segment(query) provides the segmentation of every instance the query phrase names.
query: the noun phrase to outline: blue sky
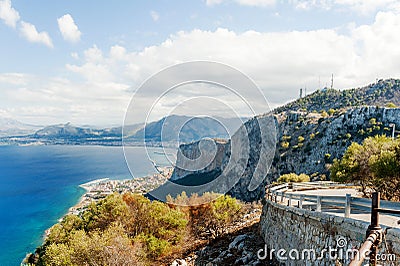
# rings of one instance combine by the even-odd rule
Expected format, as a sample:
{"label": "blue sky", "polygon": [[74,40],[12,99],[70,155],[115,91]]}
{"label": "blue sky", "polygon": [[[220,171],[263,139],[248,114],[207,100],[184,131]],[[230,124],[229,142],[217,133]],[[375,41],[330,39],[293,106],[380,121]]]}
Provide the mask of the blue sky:
{"label": "blue sky", "polygon": [[321,0],[299,1],[258,0],[158,1],[44,1],[0,0],[0,116],[13,118],[25,122],[39,124],[60,123],[70,121],[77,124],[91,124],[108,125],[120,123],[132,93],[148,76],[174,63],[195,60],[212,60],[228,64],[242,71],[255,80],[266,96],[272,107],[282,104],[297,97],[299,88],[305,86],[309,92],[330,82],[330,75],[335,74],[335,87],[344,88],[366,85],[377,78],[400,77],[400,38],[396,32],[400,32],[400,5],[395,0]]}

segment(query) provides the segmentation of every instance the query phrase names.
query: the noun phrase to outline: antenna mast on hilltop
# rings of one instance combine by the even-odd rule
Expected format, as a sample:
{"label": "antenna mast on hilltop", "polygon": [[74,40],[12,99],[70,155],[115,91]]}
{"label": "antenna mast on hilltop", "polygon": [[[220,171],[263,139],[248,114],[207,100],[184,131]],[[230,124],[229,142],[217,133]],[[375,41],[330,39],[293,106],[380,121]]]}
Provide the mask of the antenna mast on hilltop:
{"label": "antenna mast on hilltop", "polygon": [[300,88],[300,98],[302,98],[303,90],[304,89]]}
{"label": "antenna mast on hilltop", "polygon": [[319,88],[317,89],[321,89],[321,77],[319,75]]}
{"label": "antenna mast on hilltop", "polygon": [[333,77],[333,73],[332,72],[331,85],[331,89],[333,89],[333,81],[334,81]]}

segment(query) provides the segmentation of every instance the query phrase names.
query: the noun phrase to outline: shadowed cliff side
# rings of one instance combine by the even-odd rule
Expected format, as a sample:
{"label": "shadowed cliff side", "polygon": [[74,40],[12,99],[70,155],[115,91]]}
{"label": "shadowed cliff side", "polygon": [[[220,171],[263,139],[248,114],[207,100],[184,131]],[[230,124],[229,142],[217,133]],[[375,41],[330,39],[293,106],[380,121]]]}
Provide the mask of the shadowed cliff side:
{"label": "shadowed cliff side", "polygon": [[[263,197],[265,193],[264,187],[269,180],[264,178],[272,162],[275,153],[276,139],[276,129],[277,121],[272,115],[268,114],[256,117],[245,122],[241,128],[233,135],[231,140],[227,141],[221,140],[214,140],[216,146],[208,145],[203,145],[199,141],[188,144],[181,145],[178,153],[176,166],[170,180],[165,184],[149,194],[160,199],[169,194],[174,196],[184,191],[188,194],[195,193],[201,194],[208,191],[211,192],[226,193],[244,201],[254,201]],[[215,153],[210,162],[206,163],[204,167],[198,168],[189,168],[195,164],[202,164],[196,161],[203,156],[202,153]],[[177,188],[175,184],[183,185]],[[208,160],[210,157],[204,156]]]}

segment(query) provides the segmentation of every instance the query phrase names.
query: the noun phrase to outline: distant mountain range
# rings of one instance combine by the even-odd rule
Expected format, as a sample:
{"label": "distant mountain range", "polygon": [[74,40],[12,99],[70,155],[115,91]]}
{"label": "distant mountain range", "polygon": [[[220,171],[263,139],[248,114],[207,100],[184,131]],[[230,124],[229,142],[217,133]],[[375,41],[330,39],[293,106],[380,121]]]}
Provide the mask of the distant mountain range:
{"label": "distant mountain range", "polygon": [[53,125],[43,127],[26,125],[15,120],[7,119],[0,120],[0,144],[21,144],[25,145],[34,144],[86,144],[109,145],[121,145],[123,129],[124,131],[124,141],[136,145],[143,144],[143,140],[153,145],[160,145],[161,141],[174,143],[177,144],[195,141],[205,137],[216,138],[229,138],[229,131],[232,135],[242,123],[240,119],[228,118],[193,117],[173,115],[147,124],[140,124],[130,125],[123,127],[115,127],[100,129],[88,126],[76,126],[70,123]]}
{"label": "distant mountain range", "polygon": [[242,122],[239,118],[223,118],[219,117],[215,118],[205,117],[193,117],[173,115],[171,116],[165,117],[158,121],[147,124],[146,127],[142,127],[128,138],[140,140],[144,139],[149,142],[172,141],[178,140],[185,143],[201,139],[206,137],[215,138],[229,138],[229,130],[232,135],[246,119]]}
{"label": "distant mountain range", "polygon": [[[124,128],[124,141],[136,145],[140,145],[145,141],[149,144],[157,146],[162,142],[172,142],[186,143],[195,141],[205,137],[216,138],[229,138],[229,131],[231,136],[242,123],[240,119],[226,118],[217,118],[220,122],[208,117],[194,117],[172,115],[150,123],[130,125]],[[273,112],[278,115],[287,112],[314,113],[328,111],[337,113],[352,108],[364,106],[374,106],[393,107],[400,106],[400,79],[386,79],[363,87],[344,90],[332,89],[323,89],[289,103],[283,106],[276,108]],[[123,127],[98,128],[90,126],[77,126],[70,123],[54,125],[43,127],[25,124],[8,118],[0,118],[0,145],[11,144],[75,144],[121,145]]]}
{"label": "distant mountain range", "polygon": [[22,123],[16,120],[8,118],[0,117],[0,137],[10,136],[23,135],[32,134],[36,131],[42,127],[40,126],[33,125]]}

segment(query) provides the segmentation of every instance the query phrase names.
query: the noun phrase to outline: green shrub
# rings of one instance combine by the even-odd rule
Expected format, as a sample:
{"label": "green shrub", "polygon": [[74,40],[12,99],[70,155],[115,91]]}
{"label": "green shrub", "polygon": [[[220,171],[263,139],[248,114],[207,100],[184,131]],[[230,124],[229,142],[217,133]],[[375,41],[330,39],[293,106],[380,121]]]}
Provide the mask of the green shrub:
{"label": "green shrub", "polygon": [[324,110],[321,111],[321,116],[324,118],[328,117],[328,113]]}
{"label": "green shrub", "polygon": [[291,140],[291,136],[284,135],[282,138],[282,140],[287,141]]}
{"label": "green shrub", "polygon": [[241,208],[240,202],[239,204],[236,199],[231,197],[227,195],[223,195],[211,203],[211,208],[210,217],[204,217],[209,219],[207,227],[211,232],[212,238],[216,238],[223,234],[226,230],[226,226],[230,224],[238,218],[239,212]]}
{"label": "green shrub", "polygon": [[372,125],[376,125],[376,118],[372,118],[369,120],[369,124]]}
{"label": "green shrub", "polygon": [[326,153],[324,157],[325,159],[325,161],[329,161],[331,157],[331,154],[327,153]]}
{"label": "green shrub", "polygon": [[71,265],[137,265],[138,259],[134,255],[133,247],[129,238],[125,233],[121,225],[112,224],[104,231],[85,232],[84,230],[71,231],[67,243],[52,243],[46,246],[45,252],[39,264],[40,265],[63,265],[67,266]]}
{"label": "green shrub", "polygon": [[400,141],[391,139],[385,136],[367,137],[361,145],[355,142],[350,145],[340,161],[335,159],[330,170],[332,180],[340,182],[356,183],[361,185],[362,191],[367,197],[371,190],[381,192],[382,198],[393,200],[400,200]]}
{"label": "green shrub", "polygon": [[126,226],[128,233],[133,237],[141,234],[154,236],[162,240],[166,240],[172,244],[175,244],[181,240],[184,234],[184,230],[188,222],[185,217],[184,213],[177,209],[170,208],[167,204],[157,201],[151,201],[141,195],[129,194],[124,194],[123,199],[128,206],[129,211],[128,212],[130,218]]}
{"label": "green shrub", "polygon": [[73,215],[68,215],[58,224],[52,227],[44,245],[40,249],[37,265],[136,265],[149,260],[153,260],[169,251],[171,246],[180,244],[186,232],[187,221],[186,214],[178,209],[174,209],[162,202],[149,200],[142,195],[127,193],[123,195],[113,194],[98,202],[90,204],[86,211],[79,216]]}
{"label": "green shrub", "polygon": [[206,192],[201,196],[194,194],[189,197],[183,202],[179,200],[179,194],[177,198],[168,197],[167,201],[172,204],[182,204],[186,206],[182,209],[187,212],[190,219],[191,228],[198,237],[206,237],[217,238],[226,232],[227,227],[237,220],[243,205],[237,200],[228,195],[224,195]]}
{"label": "green shrub", "polygon": [[304,174],[296,175],[298,174],[292,173],[288,173],[290,174],[285,174],[280,176],[277,181],[279,183],[297,182],[308,182],[310,181],[310,177],[308,175]]}
{"label": "green shrub", "polygon": [[46,248],[46,252],[44,256],[44,265],[53,266],[69,266],[73,265],[72,260],[72,256],[74,252],[69,246],[63,243],[55,244],[57,243],[52,243]]}
{"label": "green shrub", "polygon": [[160,239],[152,235],[146,235],[142,234],[137,237],[137,240],[141,241],[145,244],[147,256],[150,258],[156,258],[160,256],[168,251],[170,247],[168,242],[165,240]]}
{"label": "green shrub", "polygon": [[397,107],[394,103],[390,102],[386,104],[386,107],[389,108],[397,108]]}
{"label": "green shrub", "polygon": [[97,203],[92,202],[82,216],[85,226],[85,230],[89,231],[97,229],[101,230],[105,230],[107,226],[114,222],[120,222],[124,223],[127,218],[128,209],[122,198],[121,194],[114,193],[101,200]]}
{"label": "green shrub", "polygon": [[281,147],[285,149],[289,148],[290,144],[289,142],[283,141],[285,142],[281,142]]}

